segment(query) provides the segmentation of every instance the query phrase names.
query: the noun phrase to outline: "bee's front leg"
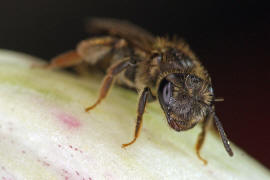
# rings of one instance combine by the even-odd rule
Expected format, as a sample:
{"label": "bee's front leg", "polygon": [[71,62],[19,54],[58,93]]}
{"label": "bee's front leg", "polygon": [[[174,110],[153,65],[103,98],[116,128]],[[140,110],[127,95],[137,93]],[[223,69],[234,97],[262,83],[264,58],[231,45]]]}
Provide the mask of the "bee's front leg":
{"label": "bee's front leg", "polygon": [[196,153],[199,159],[203,161],[204,164],[207,164],[207,160],[205,160],[205,159],[201,157],[200,152],[202,146],[204,142],[206,134],[209,129],[213,123],[213,113],[209,113],[205,120],[203,122],[202,128],[202,132],[199,134],[196,145]]}
{"label": "bee's front leg", "polygon": [[125,147],[130,145],[134,143],[138,137],[142,126],[143,116],[148,98],[154,97],[153,96],[151,92],[150,88],[146,87],[141,94],[139,100],[137,112],[137,116],[136,127],[134,137],[132,141],[128,143],[124,144],[122,144],[122,147],[125,148]]}
{"label": "bee's front leg", "polygon": [[97,106],[97,105],[101,103],[101,102],[106,96],[107,95],[110,88],[113,82],[115,76],[122,72],[124,70],[128,68],[128,67],[133,65],[130,61],[130,57],[126,57],[128,58],[124,58],[123,60],[116,63],[111,66],[108,70],[106,75],[103,80],[102,85],[100,92],[99,97],[95,103],[91,106],[85,109],[86,113],[87,112],[91,110]]}

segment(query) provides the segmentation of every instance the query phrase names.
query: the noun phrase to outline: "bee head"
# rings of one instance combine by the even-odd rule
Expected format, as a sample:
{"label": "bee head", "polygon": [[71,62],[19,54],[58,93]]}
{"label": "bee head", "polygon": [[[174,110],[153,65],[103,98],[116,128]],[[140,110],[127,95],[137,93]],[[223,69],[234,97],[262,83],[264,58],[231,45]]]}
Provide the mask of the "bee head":
{"label": "bee head", "polygon": [[193,127],[200,121],[204,119],[207,115],[213,100],[213,90],[211,84],[192,74],[172,73],[163,78],[160,82],[158,90],[158,95],[159,101],[166,116],[168,122],[171,127],[177,131],[187,130]]}

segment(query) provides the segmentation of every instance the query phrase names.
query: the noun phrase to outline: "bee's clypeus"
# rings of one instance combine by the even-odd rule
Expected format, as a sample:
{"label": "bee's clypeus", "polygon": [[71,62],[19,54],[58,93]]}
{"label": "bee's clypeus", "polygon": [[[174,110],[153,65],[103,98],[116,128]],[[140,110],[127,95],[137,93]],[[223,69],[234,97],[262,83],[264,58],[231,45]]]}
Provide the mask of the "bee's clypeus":
{"label": "bee's clypeus", "polygon": [[133,140],[126,144],[122,144],[122,148],[134,143],[138,137],[141,127],[146,104],[156,99],[158,100],[163,110],[170,127],[177,131],[182,131],[190,129],[200,122],[202,123],[202,132],[199,134],[196,146],[197,155],[204,163],[208,163],[200,155],[200,150],[205,138],[206,133],[209,127],[215,122],[225,148],[229,155],[233,155],[230,145],[222,126],[218,118],[215,113],[214,102],[219,100],[214,95],[210,76],[207,71],[191,50],[188,45],[181,40],[170,40],[166,38],[155,37],[150,33],[135,25],[127,22],[113,19],[89,19],[87,26],[88,31],[92,33],[104,33],[108,35],[100,36],[87,39],[80,42],[75,50],[64,53],[54,58],[47,68],[57,68],[73,66],[85,62],[91,65],[98,65],[98,67],[107,72],[102,83],[99,96],[96,102],[85,110],[88,111],[96,107],[106,96],[114,81],[117,83],[139,91],[139,100],[137,110],[137,121]]}

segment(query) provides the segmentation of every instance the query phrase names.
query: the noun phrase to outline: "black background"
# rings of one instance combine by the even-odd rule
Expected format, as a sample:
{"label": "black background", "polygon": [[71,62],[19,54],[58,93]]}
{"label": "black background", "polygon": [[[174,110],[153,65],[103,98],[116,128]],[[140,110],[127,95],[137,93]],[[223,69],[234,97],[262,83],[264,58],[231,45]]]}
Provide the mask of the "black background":
{"label": "black background", "polygon": [[208,69],[214,82],[216,95],[225,98],[225,102],[217,104],[216,108],[219,116],[230,139],[270,168],[270,137],[269,132],[270,121],[269,117],[270,107],[270,100],[269,96],[270,88],[270,78],[268,61],[270,60],[269,47],[270,33],[270,17],[268,12],[267,5],[253,1],[213,1],[209,0],[199,1],[177,1],[153,0],[145,1],[115,0],[111,1],[97,0],[74,1],[66,0],[54,1],[50,0],[42,1],[30,0],[26,1],[17,0],[13,1],[2,1],[0,8],[0,48],[10,49],[20,51],[48,59],[62,52],[74,48],[78,41],[88,37],[84,31],[83,20],[88,17],[96,16],[101,17],[111,17],[129,20],[141,26],[158,35],[177,35],[185,38]]}

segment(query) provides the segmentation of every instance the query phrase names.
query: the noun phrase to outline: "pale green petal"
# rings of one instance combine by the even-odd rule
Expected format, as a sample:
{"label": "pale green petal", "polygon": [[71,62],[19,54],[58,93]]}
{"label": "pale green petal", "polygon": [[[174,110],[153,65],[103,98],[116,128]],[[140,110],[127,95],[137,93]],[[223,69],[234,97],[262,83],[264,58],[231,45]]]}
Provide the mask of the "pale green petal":
{"label": "pale green petal", "polygon": [[207,167],[197,158],[194,147],[201,127],[198,126],[186,132],[178,133],[169,128],[161,109],[158,103],[153,103],[148,105],[141,134],[137,142],[125,149],[121,148],[121,144],[129,142],[133,136],[135,125],[137,94],[119,87],[114,87],[105,101],[94,110],[89,113],[84,112],[84,108],[92,104],[97,97],[101,79],[100,75],[85,78],[73,75],[63,71],[52,71],[29,67],[33,62],[37,63],[36,58],[22,54],[4,50],[0,50],[0,179],[25,179],[29,180],[54,179],[90,179],[94,180],[107,179],[143,179],[147,180],[154,179],[200,180],[204,179],[211,180],[256,180],[270,179],[269,171],[233,144],[234,157],[229,157],[224,149],[220,138],[213,133],[209,133],[201,154],[209,161]]}

